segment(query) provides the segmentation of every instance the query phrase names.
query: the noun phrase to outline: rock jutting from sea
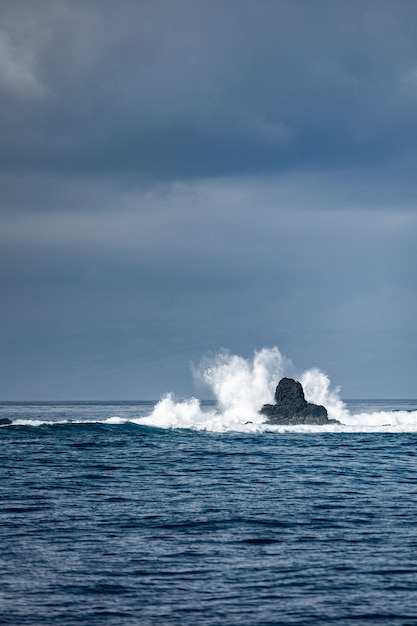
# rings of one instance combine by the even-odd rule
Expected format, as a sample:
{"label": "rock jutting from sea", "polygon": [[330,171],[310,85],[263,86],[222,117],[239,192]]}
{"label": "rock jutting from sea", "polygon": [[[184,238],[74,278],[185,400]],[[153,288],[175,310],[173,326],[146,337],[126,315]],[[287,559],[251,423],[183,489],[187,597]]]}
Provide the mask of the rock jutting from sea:
{"label": "rock jutting from sea", "polygon": [[321,425],[339,423],[339,420],[329,419],[327,411],[324,406],[311,403],[305,400],[303,388],[300,382],[290,378],[282,378],[276,388],[275,395],[275,404],[266,404],[261,408],[259,412],[268,418],[267,423],[277,425],[297,425],[301,424],[314,425]]}

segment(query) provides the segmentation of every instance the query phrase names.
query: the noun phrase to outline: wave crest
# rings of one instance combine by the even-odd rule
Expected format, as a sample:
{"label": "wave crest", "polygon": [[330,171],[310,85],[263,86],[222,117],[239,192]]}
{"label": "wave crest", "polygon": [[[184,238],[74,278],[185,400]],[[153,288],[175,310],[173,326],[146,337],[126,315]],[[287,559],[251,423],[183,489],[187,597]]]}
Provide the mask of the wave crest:
{"label": "wave crest", "polygon": [[[258,413],[264,403],[272,402],[276,385],[287,369],[292,367],[291,362],[285,358],[277,347],[262,349],[256,352],[252,359],[246,359],[241,356],[223,352],[210,359],[206,358],[194,371],[195,377],[209,387],[216,400],[216,409],[203,409],[198,399],[192,398],[176,402],[174,394],[168,394],[160,400],[149,417],[142,419],[141,423],[161,427],[175,427],[201,429],[219,432],[231,430],[238,431],[259,431],[270,427],[264,423],[265,418]],[[329,378],[319,370],[315,369],[303,374],[306,387],[306,399],[316,402],[315,398],[319,398],[321,404],[331,407],[331,415],[339,416],[344,410],[344,404],[337,395],[337,391],[331,391]]]}
{"label": "wave crest", "polygon": [[215,398],[216,407],[202,407],[199,400],[194,397],[189,399],[178,401],[173,394],[167,394],[159,401],[150,415],[136,421],[139,423],[162,428],[184,428],[217,432],[235,431],[240,432],[288,431],[295,430],[299,432],[403,432],[417,431],[417,411],[386,411],[351,414],[339,395],[340,389],[331,387],[330,378],[318,368],[309,369],[300,375],[299,379],[303,386],[307,401],[326,406],[330,419],[336,419],[341,423],[321,426],[280,426],[265,424],[265,417],[258,414],[262,405],[273,401],[275,386],[288,369],[293,369],[290,361],[283,356],[277,347],[271,347],[256,352],[251,360],[225,352],[218,354],[210,359],[206,358],[194,371],[196,378],[208,386]]}

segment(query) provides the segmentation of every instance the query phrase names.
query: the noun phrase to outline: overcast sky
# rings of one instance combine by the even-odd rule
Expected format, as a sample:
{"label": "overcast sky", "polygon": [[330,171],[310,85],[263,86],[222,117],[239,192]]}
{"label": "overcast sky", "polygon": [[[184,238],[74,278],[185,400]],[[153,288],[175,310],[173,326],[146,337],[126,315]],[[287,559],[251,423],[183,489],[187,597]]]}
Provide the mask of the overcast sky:
{"label": "overcast sky", "polygon": [[0,15],[0,399],[155,399],[168,390],[187,396],[196,392],[189,364],[223,348],[250,357],[255,349],[277,345],[299,373],[313,365],[325,371],[346,397],[417,397],[417,3],[413,0],[131,0],[1,0]]}

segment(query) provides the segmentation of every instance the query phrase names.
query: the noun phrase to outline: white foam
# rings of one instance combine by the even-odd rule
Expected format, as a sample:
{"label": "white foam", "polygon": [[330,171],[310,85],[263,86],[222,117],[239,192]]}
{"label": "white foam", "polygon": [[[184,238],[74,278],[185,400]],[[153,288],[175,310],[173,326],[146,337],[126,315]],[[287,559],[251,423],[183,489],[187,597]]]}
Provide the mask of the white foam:
{"label": "white foam", "polygon": [[360,413],[353,415],[348,414],[343,420],[344,429],[350,432],[354,431],[369,432],[377,431],[380,432],[417,432],[417,411],[410,411],[401,410],[397,411],[377,411],[369,413]]}
{"label": "white foam", "polygon": [[213,432],[245,432],[249,433],[294,431],[303,432],[417,432],[417,411],[412,403],[408,403],[409,410],[375,410],[375,404],[366,411],[363,406],[357,405],[357,413],[351,412],[339,396],[340,389],[332,387],[328,376],[317,368],[309,369],[300,375],[299,379],[303,386],[306,400],[326,407],[330,419],[339,420],[337,424],[280,426],[265,424],[265,417],[258,413],[264,403],[272,403],[276,386],[281,377],[293,371],[293,365],[281,353],[277,347],[257,351],[251,359],[223,352],[210,359],[205,359],[194,372],[197,378],[209,387],[216,400],[215,406],[203,406],[196,397],[178,401],[173,393],[164,396],[155,406],[150,415],[139,417],[113,415],[103,419],[49,421],[44,419],[13,419],[13,425],[37,426],[55,424],[85,424],[90,423],[121,424],[128,422],[162,428],[175,428],[199,430]]}
{"label": "white foam", "polygon": [[300,381],[303,387],[306,400],[315,404],[324,405],[327,409],[329,418],[341,421],[350,414],[346,406],[339,396],[340,389],[338,388],[332,390],[330,386],[330,380],[328,376],[315,367],[303,373]]}
{"label": "white foam", "polygon": [[240,432],[288,431],[307,432],[417,432],[417,411],[384,411],[351,415],[345,404],[339,396],[340,389],[331,389],[329,377],[317,368],[313,368],[303,373],[300,378],[307,401],[326,406],[330,419],[337,419],[340,423],[321,426],[302,425],[292,426],[273,426],[265,423],[265,417],[259,414],[259,409],[263,404],[273,402],[273,396],[276,384],[291,364],[281,353],[277,347],[257,351],[252,360],[223,352],[210,360],[205,359],[202,365],[197,370],[197,376],[209,386],[216,399],[216,408],[202,407],[197,397],[178,401],[173,394],[167,394],[159,401],[150,415],[133,421],[141,424],[164,428],[181,428],[219,432],[235,431]]}
{"label": "white foam", "polygon": [[16,426],[31,426],[35,427],[47,425],[64,424],[71,423],[71,420],[58,420],[52,422],[48,420],[32,419],[13,419],[11,425]]}

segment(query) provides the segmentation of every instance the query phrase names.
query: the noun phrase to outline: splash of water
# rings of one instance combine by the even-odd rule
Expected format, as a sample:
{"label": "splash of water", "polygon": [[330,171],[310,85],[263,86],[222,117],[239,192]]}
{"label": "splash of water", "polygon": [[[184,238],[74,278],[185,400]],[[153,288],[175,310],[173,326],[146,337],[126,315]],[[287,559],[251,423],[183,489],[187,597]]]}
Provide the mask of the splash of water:
{"label": "splash of water", "polygon": [[[249,359],[223,352],[210,359],[205,359],[194,371],[195,376],[209,387],[216,400],[215,407],[202,406],[197,398],[178,401],[173,394],[168,394],[159,401],[149,415],[140,417],[111,417],[104,420],[107,424],[120,424],[127,422],[164,428],[176,428],[222,432],[232,431],[253,433],[269,431],[282,432],[288,431],[307,432],[417,432],[417,401],[409,401],[399,410],[391,410],[392,404],[365,401],[350,412],[339,396],[339,389],[332,388],[329,377],[317,368],[308,369],[298,377],[303,387],[306,400],[326,407],[330,418],[340,423],[320,425],[269,425],[259,411],[263,404],[273,402],[275,386],[283,375],[292,375],[294,368],[275,346],[270,349],[263,349],[255,353],[253,359]],[[37,426],[50,423],[49,419],[44,420],[13,417],[13,425]],[[93,417],[80,420],[75,418],[52,423],[94,423],[103,421]]]}
{"label": "splash of water", "polygon": [[285,360],[278,348],[263,349],[255,353],[252,362],[240,356],[223,353],[219,355],[210,364],[203,363],[197,372],[197,376],[209,386],[214,394],[220,411],[230,416],[237,415],[244,419],[252,419],[254,415],[264,403],[272,400],[274,389],[277,381],[282,375],[285,365]]}
{"label": "splash of water", "polygon": [[[216,409],[203,409],[198,399],[194,398],[183,401],[176,401],[172,393],[164,396],[148,418],[141,419],[141,423],[162,427],[175,427],[201,429],[220,432],[231,430],[254,432],[271,428],[265,424],[265,417],[258,413],[263,404],[272,402],[277,383],[291,365],[290,361],[283,356],[277,347],[269,348],[265,348],[255,353],[253,359],[249,359],[223,352],[210,359],[205,359],[195,371],[196,377],[208,386],[216,399]],[[330,390],[330,382],[327,376],[315,368],[305,373],[302,378],[307,400],[327,406],[330,416],[339,420],[346,410],[336,391]]]}
{"label": "splash of water", "polygon": [[326,407],[330,419],[336,419],[340,421],[347,417],[349,413],[344,403],[339,396],[340,388],[332,390],[330,386],[330,381],[328,376],[316,368],[312,368],[303,373],[300,381],[303,387],[306,400],[315,404],[323,405]]}
{"label": "splash of water", "polygon": [[258,413],[259,409],[264,403],[272,401],[276,381],[280,378],[287,362],[278,349],[274,348],[257,351],[252,360],[224,352],[218,354],[211,359],[204,359],[194,373],[197,378],[208,386],[216,399],[216,409],[203,409],[198,399],[193,398],[183,401],[176,401],[173,394],[168,394],[161,399],[150,416],[140,420],[141,423],[161,427],[174,427],[200,429],[218,432],[233,430],[251,432],[261,430],[265,418]]}
{"label": "splash of water", "polygon": [[329,377],[317,368],[308,369],[299,378],[303,386],[306,400],[326,407],[330,418],[338,420],[341,424],[332,424],[321,426],[304,425],[294,426],[280,426],[265,424],[265,417],[259,414],[259,410],[263,404],[273,402],[273,396],[276,384],[292,365],[281,353],[277,347],[263,349],[255,353],[253,359],[248,359],[227,353],[221,353],[210,359],[205,359],[195,372],[197,378],[208,386],[216,399],[216,408],[202,407],[197,397],[178,402],[172,393],[164,396],[149,416],[138,420],[139,423],[165,428],[185,428],[218,432],[234,431],[245,432],[281,431],[294,430],[300,431],[389,432],[404,432],[417,431],[417,411],[384,411],[351,415],[339,394],[340,390],[331,388]]}

